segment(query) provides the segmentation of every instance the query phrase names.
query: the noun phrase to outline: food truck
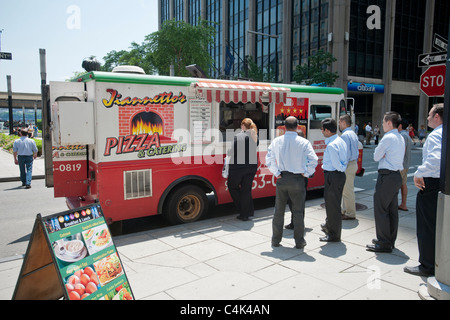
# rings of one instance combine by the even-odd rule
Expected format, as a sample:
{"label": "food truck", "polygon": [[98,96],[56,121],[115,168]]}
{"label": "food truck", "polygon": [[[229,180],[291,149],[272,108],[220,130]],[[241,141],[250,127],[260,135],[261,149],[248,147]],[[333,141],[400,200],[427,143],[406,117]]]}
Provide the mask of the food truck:
{"label": "food truck", "polygon": [[[71,82],[50,82],[48,104],[51,115],[50,125],[52,164],[50,172],[55,197],[65,197],[69,209],[85,206],[93,203],[100,203],[108,223],[119,222],[127,219],[162,214],[173,224],[197,221],[208,209],[208,196],[212,196],[216,205],[232,202],[227,186],[227,179],[221,176],[225,156],[243,119],[251,118],[258,127],[259,142],[258,153],[258,169],[253,182],[253,198],[275,196],[276,179],[265,166],[265,158],[270,141],[284,132],[283,120],[289,116],[295,116],[299,121],[299,129],[311,143],[320,160],[314,175],[309,181],[308,190],[323,188],[324,178],[321,162],[326,145],[321,130],[321,120],[331,117],[337,120],[341,114],[348,113],[343,90],[338,88],[195,78],[157,76],[135,73],[92,71]],[[362,172],[362,145],[360,145],[360,156],[358,160],[358,171]]]}

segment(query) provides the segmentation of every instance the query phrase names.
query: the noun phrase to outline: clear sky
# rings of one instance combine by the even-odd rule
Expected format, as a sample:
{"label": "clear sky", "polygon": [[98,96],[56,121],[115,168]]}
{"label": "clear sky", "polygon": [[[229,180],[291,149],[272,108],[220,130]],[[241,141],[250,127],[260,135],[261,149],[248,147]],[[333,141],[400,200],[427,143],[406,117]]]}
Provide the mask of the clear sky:
{"label": "clear sky", "polygon": [[75,72],[85,71],[81,66],[83,59],[93,55],[102,63],[104,55],[113,50],[127,50],[132,42],[142,43],[146,35],[150,34],[158,30],[157,0],[151,0],[7,0],[1,0],[0,5],[0,30],[4,29],[1,35],[1,52],[12,52],[12,60],[0,60],[0,91],[7,91],[6,75],[12,75],[12,92],[23,92],[40,93],[40,73],[39,52],[40,48],[46,49],[47,82],[52,81],[64,81],[71,78]]}

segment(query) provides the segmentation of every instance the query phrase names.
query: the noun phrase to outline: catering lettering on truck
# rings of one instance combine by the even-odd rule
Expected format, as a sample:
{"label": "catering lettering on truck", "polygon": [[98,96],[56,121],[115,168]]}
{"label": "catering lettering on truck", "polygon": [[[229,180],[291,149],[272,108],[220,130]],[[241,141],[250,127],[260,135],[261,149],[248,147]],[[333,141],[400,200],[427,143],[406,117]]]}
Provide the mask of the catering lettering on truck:
{"label": "catering lettering on truck", "polygon": [[[341,114],[350,112],[346,107],[343,89],[280,84],[159,76],[95,71],[86,74],[72,82],[50,82],[50,101],[51,109],[53,170],[48,175],[53,174],[54,197],[65,197],[70,209],[97,203],[101,205],[108,223],[157,214],[163,214],[172,224],[196,221],[208,211],[207,194],[212,194],[216,205],[233,202],[227,188],[227,180],[221,176],[224,157],[243,118],[251,118],[258,127],[259,140],[258,155],[258,170],[253,183],[253,198],[274,196],[276,180],[265,165],[265,155],[272,139],[284,132],[283,120],[290,115],[295,116],[306,138],[320,151],[324,142],[320,130],[320,121],[328,116],[338,119]],[[308,185],[309,189],[323,188],[323,174],[319,165]],[[358,165],[361,171],[362,151]],[[324,153],[317,152],[320,159]]]}

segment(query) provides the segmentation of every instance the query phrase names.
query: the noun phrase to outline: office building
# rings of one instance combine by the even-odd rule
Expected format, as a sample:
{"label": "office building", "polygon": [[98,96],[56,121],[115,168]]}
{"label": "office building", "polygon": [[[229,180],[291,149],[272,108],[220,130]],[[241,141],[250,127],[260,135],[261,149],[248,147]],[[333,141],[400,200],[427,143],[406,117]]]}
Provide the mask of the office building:
{"label": "office building", "polygon": [[[446,0],[223,0],[159,0],[159,24],[171,18],[196,24],[199,18],[217,23],[217,34],[215,43],[209,50],[215,62],[208,72],[211,78],[242,77],[246,55],[252,56],[260,68],[267,70],[269,64],[275,74],[275,82],[292,83],[296,65],[308,63],[308,57],[321,49],[329,52],[338,60],[329,68],[340,75],[334,86],[343,88],[354,103],[357,121],[362,123],[368,121],[381,126],[382,115],[389,110],[397,111],[417,128],[426,122],[427,113],[432,104],[442,102],[443,98],[429,98],[422,93],[419,86],[420,76],[426,69],[418,66],[418,54],[443,50],[433,46],[435,37],[448,38],[450,10],[450,1]],[[226,69],[227,50],[235,60],[230,69]]]}

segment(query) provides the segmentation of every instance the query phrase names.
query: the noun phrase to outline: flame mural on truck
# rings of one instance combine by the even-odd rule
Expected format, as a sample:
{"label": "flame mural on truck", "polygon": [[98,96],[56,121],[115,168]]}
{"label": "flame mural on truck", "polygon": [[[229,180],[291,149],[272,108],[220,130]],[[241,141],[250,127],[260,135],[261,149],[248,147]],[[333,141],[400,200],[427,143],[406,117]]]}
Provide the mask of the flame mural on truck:
{"label": "flame mural on truck", "polygon": [[156,113],[150,111],[148,112],[144,111],[139,113],[134,116],[131,122],[131,134],[136,135],[146,133],[150,134],[157,133],[160,135],[164,135],[164,124],[162,118]]}

